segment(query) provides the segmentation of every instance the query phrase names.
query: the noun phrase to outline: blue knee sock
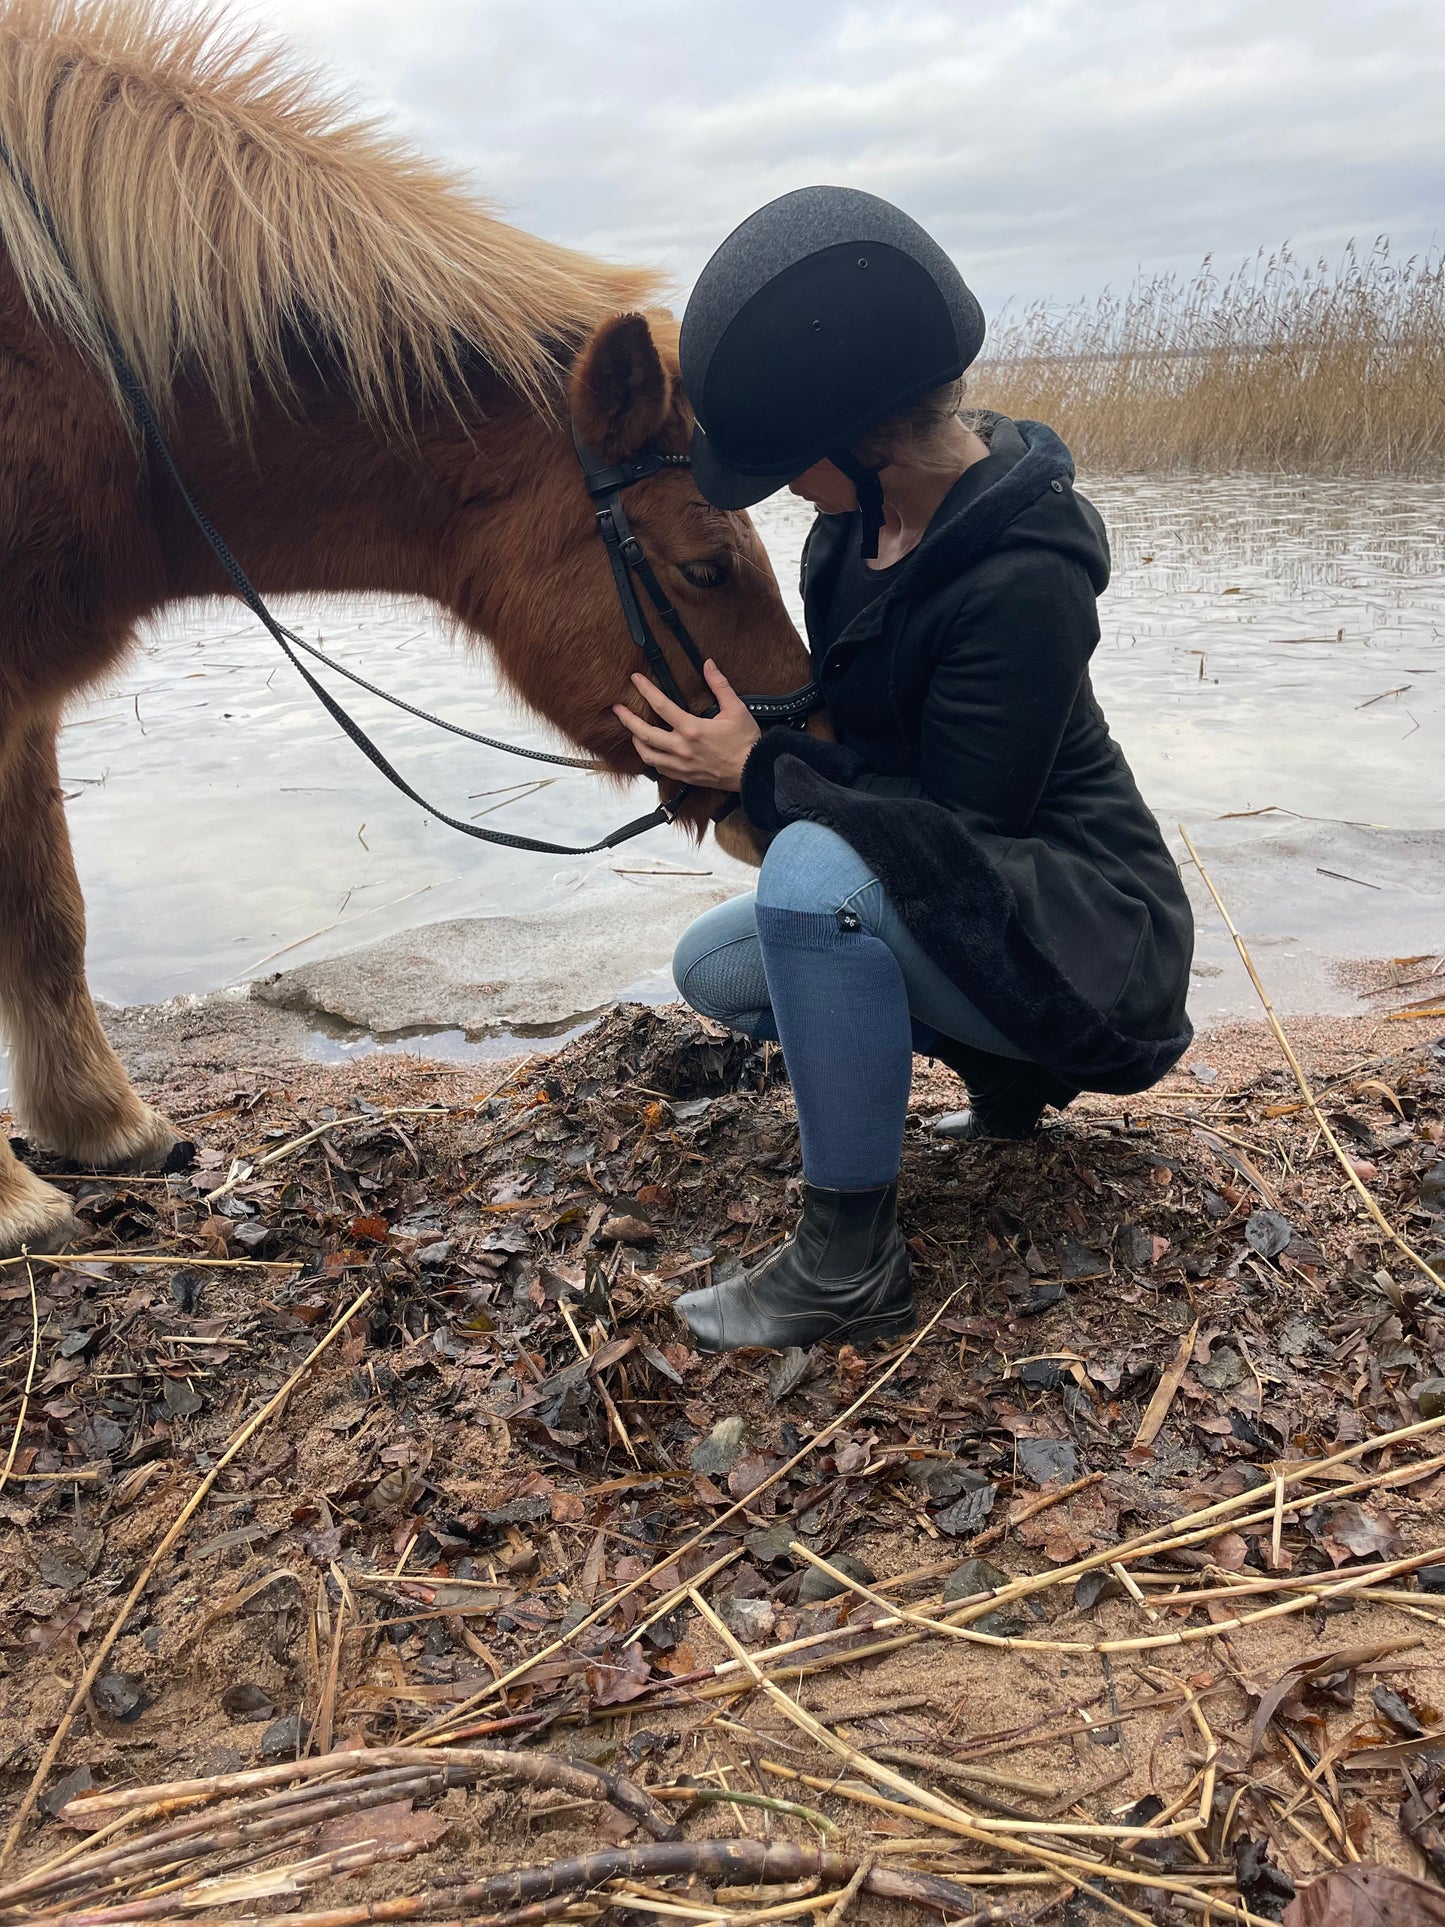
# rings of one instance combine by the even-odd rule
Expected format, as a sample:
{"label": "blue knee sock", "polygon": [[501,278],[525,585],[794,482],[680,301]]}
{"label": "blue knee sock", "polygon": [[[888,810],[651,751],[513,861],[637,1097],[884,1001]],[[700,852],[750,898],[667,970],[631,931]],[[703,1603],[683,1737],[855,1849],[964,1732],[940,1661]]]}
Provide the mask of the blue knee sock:
{"label": "blue knee sock", "polygon": [[890,948],[860,927],[851,912],[821,913],[758,906],[756,915],[768,988],[799,1117],[805,1178],[814,1186],[859,1191],[892,1184],[898,1173],[912,1074],[912,1042],[907,995],[901,969]]}

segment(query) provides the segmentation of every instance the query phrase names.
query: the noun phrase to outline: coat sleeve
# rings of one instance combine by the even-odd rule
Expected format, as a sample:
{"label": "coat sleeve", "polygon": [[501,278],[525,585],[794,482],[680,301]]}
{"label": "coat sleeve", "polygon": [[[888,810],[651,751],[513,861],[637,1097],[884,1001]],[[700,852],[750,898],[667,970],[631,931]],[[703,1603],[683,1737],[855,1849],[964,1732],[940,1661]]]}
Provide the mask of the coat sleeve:
{"label": "coat sleeve", "polygon": [[1025,833],[1047,781],[1099,633],[1094,591],[1083,569],[1070,559],[1043,550],[1022,555],[1016,550],[997,555],[975,573],[942,640],[923,707],[920,774],[926,794],[961,813],[973,827],[1016,836]]}

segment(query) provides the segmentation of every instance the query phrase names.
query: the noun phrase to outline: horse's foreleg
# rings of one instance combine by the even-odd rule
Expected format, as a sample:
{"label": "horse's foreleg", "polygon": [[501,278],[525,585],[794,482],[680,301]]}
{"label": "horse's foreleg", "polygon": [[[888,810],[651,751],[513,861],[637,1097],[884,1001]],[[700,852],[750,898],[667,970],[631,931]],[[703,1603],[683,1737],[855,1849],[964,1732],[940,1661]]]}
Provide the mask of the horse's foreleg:
{"label": "horse's foreleg", "polygon": [[[24,1133],[85,1169],[152,1167],[163,1161],[176,1140],[169,1123],[137,1097],[99,1022],[88,991],[84,963],[85,915],[65,821],[56,761],[56,716],[31,712],[0,728],[0,1022],[10,1051],[12,1106]],[[0,1250],[19,1243],[40,1205],[39,1193],[56,1200],[60,1196],[11,1161],[11,1168],[0,1161]]]}

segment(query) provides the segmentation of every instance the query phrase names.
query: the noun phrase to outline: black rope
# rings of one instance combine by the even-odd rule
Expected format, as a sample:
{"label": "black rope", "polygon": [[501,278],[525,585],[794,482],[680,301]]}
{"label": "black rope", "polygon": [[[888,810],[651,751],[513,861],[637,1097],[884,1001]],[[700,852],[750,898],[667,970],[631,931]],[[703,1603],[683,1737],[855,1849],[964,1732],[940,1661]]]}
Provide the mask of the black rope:
{"label": "black rope", "polygon": [[[486,829],[453,817],[425,798],[398,772],[364,730],[301,661],[292,645],[296,642],[309,653],[317,653],[286,629],[273,615],[222,538],[191,493],[162,434],[148,399],[108,325],[103,324],[107,348],[118,382],[145,435],[162,462],[184,504],[239,596],[260,620],[325,710],[374,767],[406,797],[446,826],[475,839],[528,852],[561,855],[591,854],[612,848],[673,819],[686,790],[641,817],[631,820],[592,845],[574,846]],[[539,752],[523,752],[537,760],[555,760]]]}

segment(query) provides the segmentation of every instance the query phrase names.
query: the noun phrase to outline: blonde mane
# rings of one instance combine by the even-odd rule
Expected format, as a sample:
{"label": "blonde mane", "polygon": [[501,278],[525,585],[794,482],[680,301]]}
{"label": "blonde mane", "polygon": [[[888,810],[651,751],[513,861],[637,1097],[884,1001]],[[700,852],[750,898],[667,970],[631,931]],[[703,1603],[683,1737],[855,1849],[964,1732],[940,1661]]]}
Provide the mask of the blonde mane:
{"label": "blonde mane", "polygon": [[73,282],[23,193],[0,164],[0,239],[36,315],[62,327],[106,368],[100,322],[108,323],[155,401],[164,408],[179,374],[199,374],[231,420],[244,424],[258,387],[286,393],[288,352],[307,342],[340,362],[360,406],[383,427],[402,424],[408,393],[445,394],[474,355],[541,407],[556,405],[561,360],[605,317],[655,300],[658,279],[644,270],[612,266],[530,236],[493,218],[448,170],[411,152],[253,34],[234,31],[218,12],[187,13],[158,0],[0,0],[0,137],[45,210],[76,277]]}

